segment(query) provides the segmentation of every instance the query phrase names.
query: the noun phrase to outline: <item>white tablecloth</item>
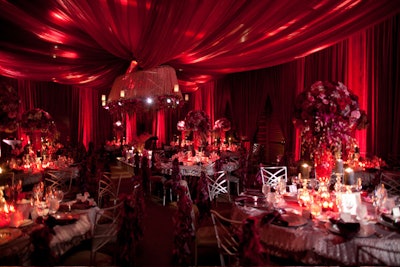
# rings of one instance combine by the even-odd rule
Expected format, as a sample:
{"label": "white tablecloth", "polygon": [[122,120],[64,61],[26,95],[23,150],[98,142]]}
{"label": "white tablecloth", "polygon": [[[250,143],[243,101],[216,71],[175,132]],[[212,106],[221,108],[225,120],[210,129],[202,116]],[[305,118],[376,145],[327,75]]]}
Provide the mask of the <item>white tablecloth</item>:
{"label": "white tablecloth", "polygon": [[[272,255],[291,259],[305,264],[316,265],[324,265],[328,264],[339,265],[375,265],[400,266],[400,234],[392,231],[386,230],[377,225],[372,225],[381,236],[357,237],[349,240],[345,239],[339,235],[332,233],[323,227],[318,228],[314,226],[312,221],[309,221],[307,225],[296,228],[292,227],[283,227],[275,225],[264,225],[259,228],[261,241],[266,247]],[[249,216],[260,216],[263,211],[250,207],[236,205],[232,215],[233,219],[243,219]]]}

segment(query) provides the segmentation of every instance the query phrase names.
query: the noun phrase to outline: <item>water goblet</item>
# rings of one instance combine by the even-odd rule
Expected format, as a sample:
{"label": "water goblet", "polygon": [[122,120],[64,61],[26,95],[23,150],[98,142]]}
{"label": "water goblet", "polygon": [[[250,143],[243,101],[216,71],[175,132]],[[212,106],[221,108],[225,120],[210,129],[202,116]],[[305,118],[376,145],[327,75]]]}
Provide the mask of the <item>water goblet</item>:
{"label": "water goblet", "polygon": [[262,189],[262,193],[263,193],[266,198],[267,196],[271,191],[271,189],[270,185],[266,184],[263,184]]}
{"label": "water goblet", "polygon": [[55,195],[51,195],[48,199],[49,210],[49,214],[54,215],[58,210],[60,205],[59,201]]}
{"label": "water goblet", "polygon": [[367,208],[366,205],[361,204],[357,206],[356,211],[356,219],[360,221],[360,222],[364,222],[364,221],[366,218],[368,214]]}

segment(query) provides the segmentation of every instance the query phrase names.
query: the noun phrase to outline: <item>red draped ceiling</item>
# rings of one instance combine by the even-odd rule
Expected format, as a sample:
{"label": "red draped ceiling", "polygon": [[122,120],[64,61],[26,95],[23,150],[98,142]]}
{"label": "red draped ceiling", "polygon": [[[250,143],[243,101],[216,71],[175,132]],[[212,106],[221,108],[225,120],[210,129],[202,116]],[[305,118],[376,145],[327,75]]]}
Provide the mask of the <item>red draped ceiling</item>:
{"label": "red draped ceiling", "polygon": [[[388,75],[394,67],[398,67],[396,55],[396,30],[390,28],[388,34],[378,29],[353,36],[359,32],[400,13],[400,0],[349,0],[345,1],[329,0],[319,1],[267,0],[259,1],[237,0],[135,0],[101,0],[97,1],[67,0],[10,1],[0,0],[0,75],[18,79],[55,82],[83,87],[80,93],[79,130],[77,139],[85,143],[94,138],[93,132],[97,129],[100,119],[93,111],[97,106],[98,94],[90,94],[89,89],[109,90],[115,78],[125,73],[133,61],[139,69],[147,69],[165,64],[172,66],[176,70],[182,91],[192,92],[201,87],[203,91],[192,94],[193,107],[206,110],[213,117],[212,121],[228,114],[236,119],[233,123],[242,136],[253,137],[260,109],[269,95],[275,110],[279,113],[281,126],[288,148],[292,150],[293,133],[290,108],[296,93],[317,80],[341,80],[360,96],[361,105],[372,117],[372,124],[367,141],[364,134],[362,141],[369,151],[379,152],[378,140],[397,140],[392,136],[377,134],[380,124],[391,125],[396,119],[392,112],[383,112],[381,107],[399,96],[395,91],[385,92],[385,97],[375,97],[378,91],[396,88],[399,77]],[[165,127],[168,132],[174,132],[176,123],[160,113],[154,134],[161,135],[160,127]],[[216,82],[215,87],[207,82],[228,74],[259,69],[265,70],[246,73]],[[26,110],[33,106],[32,100],[25,99]],[[397,152],[398,141],[394,150],[389,147],[390,141],[384,151]],[[391,102],[392,111],[398,110],[398,104]],[[344,41],[325,52],[322,50],[339,42]],[[394,133],[399,133],[399,123],[395,123]],[[390,33],[394,41],[385,43]],[[136,134],[134,124],[129,134]],[[162,141],[168,140],[170,136],[161,136]],[[382,68],[374,70],[378,62]],[[178,119],[185,117],[183,111]],[[375,42],[369,39],[378,37]]]}
{"label": "red draped ceiling", "polygon": [[380,21],[398,12],[400,7],[398,0],[375,0],[343,1],[331,0],[319,1],[267,0],[259,1],[237,0],[189,0],[185,1],[167,0],[101,0],[97,1],[67,0],[12,1],[0,0],[0,28],[2,33],[0,41],[0,74],[9,77],[45,81],[54,81],[65,84],[79,84],[94,88],[109,88],[116,77],[124,73],[132,61],[137,61],[139,68],[146,69],[165,64],[173,66],[177,71],[181,84],[194,85],[204,82],[223,74],[263,68],[287,62],[325,48],[357,31]]}

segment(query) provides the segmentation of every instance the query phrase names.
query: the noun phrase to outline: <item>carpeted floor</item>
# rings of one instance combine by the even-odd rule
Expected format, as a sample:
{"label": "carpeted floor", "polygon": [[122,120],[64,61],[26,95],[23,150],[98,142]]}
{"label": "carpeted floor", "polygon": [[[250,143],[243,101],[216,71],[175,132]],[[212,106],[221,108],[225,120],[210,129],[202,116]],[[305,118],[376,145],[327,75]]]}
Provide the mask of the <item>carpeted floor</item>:
{"label": "carpeted floor", "polygon": [[[146,214],[144,220],[145,229],[144,230],[144,238],[139,242],[135,252],[135,261],[131,263],[131,266],[173,266],[173,240],[174,236],[173,229],[173,216],[176,211],[176,205],[167,203],[167,206],[162,206],[161,200],[154,197],[146,197]],[[60,265],[69,266],[82,266],[86,261],[81,257],[87,257],[88,253],[82,253],[83,251],[87,252],[90,247],[90,242],[84,242],[79,246],[78,246],[65,255],[65,257],[60,261]],[[199,250],[199,266],[216,266],[220,265],[217,251],[216,249],[204,250]]]}
{"label": "carpeted floor", "polygon": [[[162,204],[162,199],[156,196],[157,192],[151,195],[147,194],[145,198],[144,237],[139,243],[135,252],[135,260],[129,266],[174,266],[173,256],[174,240],[174,233],[173,216],[177,210],[176,203],[167,203],[165,207]],[[88,253],[80,253],[84,251],[87,252],[90,247],[90,241],[84,243],[67,253],[64,258],[60,260],[60,265],[71,266],[79,266],[86,265],[83,260],[78,258],[84,254],[86,258]],[[213,248],[203,248],[198,250],[198,266],[220,266],[219,256],[217,247]],[[215,208],[221,211],[230,209],[230,203],[223,201],[218,203]],[[131,192],[131,183],[127,180],[122,182],[121,187],[122,191]],[[285,262],[278,259],[270,262],[270,265],[288,265]],[[190,248],[193,260],[194,266],[194,247]]]}

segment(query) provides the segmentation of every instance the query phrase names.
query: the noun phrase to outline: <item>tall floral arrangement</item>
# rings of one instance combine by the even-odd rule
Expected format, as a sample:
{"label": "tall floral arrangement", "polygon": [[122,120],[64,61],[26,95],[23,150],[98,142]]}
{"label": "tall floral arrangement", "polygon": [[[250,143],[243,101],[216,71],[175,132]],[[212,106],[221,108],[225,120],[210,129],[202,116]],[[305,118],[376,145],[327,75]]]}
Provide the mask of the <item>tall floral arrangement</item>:
{"label": "tall floral arrangement", "polygon": [[198,135],[198,137],[194,137],[194,139],[198,138],[201,143],[202,147],[203,146],[205,145],[207,136],[210,130],[210,121],[209,117],[204,111],[200,110],[192,110],[186,115],[185,120],[185,126],[186,130],[191,131],[193,131],[194,135]]}
{"label": "tall floral arrangement", "polygon": [[28,132],[35,131],[39,131],[46,132],[48,131],[54,126],[54,122],[52,118],[49,113],[39,108],[35,108],[25,112],[22,114],[22,118],[21,125],[24,130]]}
{"label": "tall floral arrangement", "polygon": [[204,111],[200,110],[192,110],[186,115],[185,120],[185,124],[186,130],[197,131],[207,133],[210,129],[210,122],[209,117]]}
{"label": "tall floral arrangement", "polygon": [[354,136],[355,130],[363,128],[368,124],[365,122],[366,116],[365,112],[360,110],[357,96],[350,91],[343,83],[330,81],[317,81],[308,89],[298,95],[295,102],[294,121],[295,126],[301,128],[303,150],[307,151],[311,154],[328,156],[320,150],[326,150],[333,153],[340,152],[345,152],[344,157],[349,150],[353,148],[356,143]]}
{"label": "tall floral arrangement", "polygon": [[9,85],[1,82],[0,87],[0,132],[4,132],[11,133],[16,131],[18,127],[18,118],[17,118],[20,101],[17,93],[15,89]]}

